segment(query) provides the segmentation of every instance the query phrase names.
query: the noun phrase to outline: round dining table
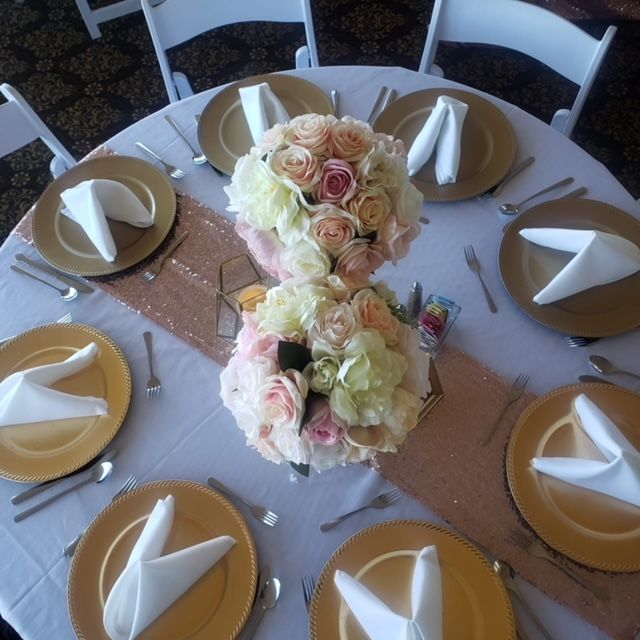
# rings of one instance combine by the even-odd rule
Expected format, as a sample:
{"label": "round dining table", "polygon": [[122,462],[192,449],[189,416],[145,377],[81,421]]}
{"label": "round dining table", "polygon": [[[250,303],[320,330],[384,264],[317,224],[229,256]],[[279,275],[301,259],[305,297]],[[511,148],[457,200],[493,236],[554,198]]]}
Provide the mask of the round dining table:
{"label": "round dining table", "polygon": [[[132,396],[128,414],[112,445],[118,452],[112,477],[102,484],[85,486],[22,522],[13,523],[10,499],[24,485],[0,479],[0,546],[1,550],[0,613],[25,640],[66,640],[74,637],[67,606],[67,584],[70,562],[61,549],[107,505],[115,491],[131,473],[142,482],[176,478],[204,483],[211,474],[257,504],[264,504],[280,516],[276,527],[263,526],[239,505],[255,540],[260,566],[268,564],[283,586],[276,606],[265,615],[254,637],[258,640],[307,637],[309,624],[300,583],[302,575],[318,576],[333,552],[357,530],[392,518],[444,522],[425,505],[407,495],[386,509],[363,511],[327,533],[319,531],[319,523],[355,508],[393,486],[377,471],[365,465],[349,465],[294,482],[286,465],[273,465],[245,445],[245,437],[220,399],[220,365],[144,315],[122,304],[101,289],[65,304],[54,292],[8,269],[18,251],[36,260],[37,251],[14,232],[0,248],[0,325],[7,336],[72,313],[74,321],[95,327],[112,338],[123,351],[132,372]],[[376,276],[386,280],[403,301],[413,281],[420,280],[426,293],[437,293],[456,301],[463,308],[446,341],[511,382],[522,371],[530,376],[528,390],[538,395],[577,381],[578,375],[591,373],[586,357],[593,351],[606,356],[622,368],[633,369],[640,361],[640,333],[636,330],[605,338],[586,348],[568,348],[564,336],[526,316],[502,286],[497,258],[506,218],[497,212],[497,199],[474,198],[455,202],[425,202],[422,213],[428,220],[406,259],[380,269]],[[563,177],[572,176],[575,183],[564,190],[586,186],[588,198],[606,202],[640,219],[640,205],[602,164],[548,125],[507,102],[443,79],[400,68],[354,67],[318,68],[283,72],[312,81],[328,95],[333,88],[339,92],[339,114],[366,120],[382,84],[396,89],[400,96],[432,87],[456,88],[477,93],[501,109],[516,133],[516,162],[533,155],[536,162],[504,188],[499,201],[516,202]],[[145,158],[134,143],[144,141],[167,161],[185,171],[185,178],[173,181],[174,188],[233,220],[223,188],[231,180],[214,172],[209,165],[194,166],[191,152],[163,118],[170,113],[195,143],[196,117],[219,90],[220,86],[163,108],[104,142],[114,153]],[[520,578],[518,582],[524,597],[555,639],[603,640],[610,637]],[[145,393],[148,370],[142,333],[154,334],[154,365],[162,383],[162,393],[150,400]],[[466,266],[463,247],[472,243],[498,310],[492,315],[475,274]],[[523,615],[523,625],[532,640],[544,637]],[[631,379],[618,376],[615,381],[634,389]],[[516,602],[516,617],[523,612]]]}

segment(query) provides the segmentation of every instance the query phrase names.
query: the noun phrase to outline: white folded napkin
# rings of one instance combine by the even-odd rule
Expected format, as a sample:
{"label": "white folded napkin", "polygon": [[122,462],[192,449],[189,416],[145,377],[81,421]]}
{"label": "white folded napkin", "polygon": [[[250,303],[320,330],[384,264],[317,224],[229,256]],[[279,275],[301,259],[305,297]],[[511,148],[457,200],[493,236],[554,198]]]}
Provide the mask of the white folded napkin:
{"label": "white folded napkin", "polygon": [[266,82],[257,85],[239,88],[239,92],[242,106],[255,146],[260,143],[265,132],[276,124],[283,124],[289,121],[290,117],[277,97]]}
{"label": "white folded napkin", "polygon": [[547,304],[595,286],[610,283],[628,276],[640,270],[640,248],[632,242],[619,236],[600,231],[551,228],[528,228],[520,230],[520,235],[527,240],[539,245],[577,254],[533,299],[537,304]]}
{"label": "white folded napkin", "polygon": [[465,103],[445,95],[439,97],[434,108],[422,129],[417,136],[408,152],[407,163],[410,177],[415,175],[430,158],[435,148],[436,152],[435,172],[438,184],[455,183],[459,167],[461,150],[461,134],[468,107]]}
{"label": "white folded napkin", "polygon": [[112,640],[133,640],[181,596],[235,545],[235,540],[229,536],[221,536],[164,556],[161,553],[172,528],[174,513],[174,497],[169,495],[163,500],[158,500],[131,553],[125,569],[116,581],[108,596],[103,613],[103,622],[106,632]]}
{"label": "white folded napkin", "polygon": [[0,382],[0,426],[4,426],[107,414],[109,405],[104,399],[88,396],[78,396],[51,389],[50,385],[83,369],[91,363],[99,352],[97,345],[92,342],[62,362],[44,365],[13,373]]}
{"label": "white folded napkin", "polygon": [[443,635],[441,574],[436,546],[430,546],[422,549],[417,558],[412,580],[411,597],[412,618],[408,619],[395,613],[359,582],[343,571],[336,571],[334,581],[346,603],[371,640],[442,640]]}
{"label": "white folded napkin", "polygon": [[583,394],[575,399],[575,409],[583,429],[606,459],[606,462],[588,459],[553,457],[532,458],[531,465],[538,471],[575,485],[616,498],[640,507],[640,454],[615,425],[598,407]]}
{"label": "white folded napkin", "polygon": [[120,182],[106,179],[93,179],[84,181],[62,192],[60,196],[65,205],[61,212],[81,226],[93,244],[105,260],[113,262],[117,254],[117,250],[107,222],[106,218],[127,223],[133,226],[142,228],[151,226],[154,222],[154,216],[145,207],[133,192]]}

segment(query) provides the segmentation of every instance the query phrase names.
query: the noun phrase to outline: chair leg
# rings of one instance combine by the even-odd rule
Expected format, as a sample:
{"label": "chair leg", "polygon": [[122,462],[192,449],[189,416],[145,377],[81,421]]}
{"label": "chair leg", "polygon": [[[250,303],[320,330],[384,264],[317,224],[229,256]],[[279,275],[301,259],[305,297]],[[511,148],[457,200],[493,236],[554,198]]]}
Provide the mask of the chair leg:
{"label": "chair leg", "polygon": [[87,0],[75,0],[77,6],[87,29],[92,39],[96,39],[101,37],[101,32],[96,21],[93,16],[93,12],[88,4]]}

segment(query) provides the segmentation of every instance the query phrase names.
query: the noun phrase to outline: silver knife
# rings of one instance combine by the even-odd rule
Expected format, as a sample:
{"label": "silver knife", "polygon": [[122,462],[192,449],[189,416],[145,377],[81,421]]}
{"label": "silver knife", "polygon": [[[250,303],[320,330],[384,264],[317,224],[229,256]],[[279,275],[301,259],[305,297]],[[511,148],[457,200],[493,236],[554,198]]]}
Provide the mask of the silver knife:
{"label": "silver knife", "polygon": [[270,577],[270,569],[269,565],[265,565],[260,571],[258,578],[258,583],[256,589],[256,593],[252,608],[248,617],[245,625],[239,636],[239,640],[250,637],[247,634],[248,629],[253,626],[253,621],[258,611],[261,607],[261,602],[264,597],[264,591],[267,583]]}
{"label": "silver knife", "polygon": [[35,261],[20,253],[16,253],[14,257],[15,259],[43,272],[57,279],[65,284],[65,285],[73,287],[80,292],[85,293],[92,293],[94,289],[81,280],[77,279],[61,273],[55,269],[42,263]]}
{"label": "silver knife", "polygon": [[99,456],[86,465],[72,473],[53,480],[42,482],[12,497],[9,501],[15,505],[19,504],[32,497],[37,495],[51,487],[55,486],[59,483],[66,479],[86,472],[90,473],[98,464],[112,460],[117,454],[117,449],[110,449]]}

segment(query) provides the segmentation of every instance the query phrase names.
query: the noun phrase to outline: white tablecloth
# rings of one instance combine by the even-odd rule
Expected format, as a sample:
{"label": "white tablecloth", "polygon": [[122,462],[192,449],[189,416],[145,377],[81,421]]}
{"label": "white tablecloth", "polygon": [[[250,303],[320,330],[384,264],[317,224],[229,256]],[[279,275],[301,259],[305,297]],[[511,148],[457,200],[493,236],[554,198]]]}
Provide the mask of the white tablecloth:
{"label": "white tablecloth", "polygon": [[[372,523],[403,517],[438,521],[428,509],[407,497],[385,510],[363,512],[328,533],[319,533],[318,524],[356,506],[390,486],[378,474],[359,466],[338,469],[293,484],[288,468],[273,465],[245,447],[244,439],[218,398],[220,367],[147,319],[120,305],[100,290],[66,305],[49,290],[8,270],[14,252],[36,254],[13,235],[0,250],[0,311],[2,335],[8,335],[72,312],[74,320],[95,326],[113,338],[125,352],[133,374],[133,396],[128,417],[113,444],[118,450],[113,477],[103,484],[87,486],[19,524],[13,523],[9,499],[22,486],[0,480],[0,550],[0,612],[26,640],[71,639],[74,635],[67,615],[66,588],[69,561],[62,557],[62,547],[102,509],[129,474],[134,473],[143,481],[174,478],[202,481],[212,474],[253,500],[265,504],[281,516],[278,526],[270,530],[245,513],[257,544],[261,564],[268,563],[284,587],[277,607],[266,614],[255,640],[307,637],[307,621],[299,578],[306,573],[317,576],[334,550],[354,532]],[[407,258],[396,268],[386,267],[379,272],[404,297],[412,280],[420,279],[426,291],[447,295],[464,308],[449,340],[510,379],[523,370],[531,375],[530,389],[538,394],[574,381],[579,373],[589,373],[586,357],[591,350],[613,358],[622,368],[637,365],[640,350],[637,331],[598,342],[592,349],[568,349],[561,336],[533,322],[518,309],[500,284],[496,256],[505,219],[496,213],[496,202],[469,201],[450,204],[425,204],[424,213],[431,221]],[[602,165],[557,132],[512,105],[493,99],[513,123],[518,143],[518,159],[534,154],[537,162],[502,192],[505,201],[516,201],[568,174],[589,188],[588,196],[606,201],[640,217],[637,203]],[[139,156],[133,142],[141,139],[188,174],[176,187],[222,212],[226,204],[221,187],[229,182],[207,167],[191,165],[191,155],[161,116],[170,112],[195,139],[194,114],[199,113],[216,90],[211,90],[155,113],[106,142],[116,152]],[[366,118],[381,83],[397,89],[401,95],[423,88],[455,84],[402,69],[338,67],[293,72],[316,83],[327,92],[334,87],[341,93],[341,113]],[[603,640],[606,636],[525,583],[521,584],[526,597],[557,639]],[[462,247],[472,241],[499,309],[497,317],[490,314],[475,276],[465,266]],[[142,331],[154,332],[156,368],[164,386],[159,398],[149,401],[144,392],[148,373]],[[531,628],[531,639],[541,637]]]}

